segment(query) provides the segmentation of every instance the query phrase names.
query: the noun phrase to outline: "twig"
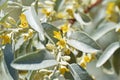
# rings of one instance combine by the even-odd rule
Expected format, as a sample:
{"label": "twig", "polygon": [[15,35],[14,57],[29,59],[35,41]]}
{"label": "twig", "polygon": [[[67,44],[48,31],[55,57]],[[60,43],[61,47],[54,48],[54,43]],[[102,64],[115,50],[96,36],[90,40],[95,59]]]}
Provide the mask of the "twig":
{"label": "twig", "polygon": [[92,4],[85,9],[84,12],[85,13],[87,13],[93,8],[102,2],[102,0],[98,0],[93,4]]}

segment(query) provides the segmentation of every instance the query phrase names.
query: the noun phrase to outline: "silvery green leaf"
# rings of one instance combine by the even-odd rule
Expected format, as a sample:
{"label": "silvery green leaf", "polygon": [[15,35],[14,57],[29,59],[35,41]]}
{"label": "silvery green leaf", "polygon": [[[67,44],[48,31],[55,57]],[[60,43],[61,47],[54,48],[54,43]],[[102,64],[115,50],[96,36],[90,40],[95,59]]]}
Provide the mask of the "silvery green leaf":
{"label": "silvery green leaf", "polygon": [[30,6],[35,0],[21,0],[23,5],[26,6]]}
{"label": "silvery green leaf", "polygon": [[7,4],[8,0],[0,0],[0,10],[7,6]]}
{"label": "silvery green leaf", "polygon": [[59,31],[59,29],[52,25],[47,23],[42,23],[42,25],[46,34],[46,37],[52,41],[52,42],[56,43],[58,40],[53,37],[54,36],[53,32],[55,31]]}
{"label": "silvery green leaf", "polygon": [[113,43],[108,46],[100,57],[98,61],[97,62],[96,66],[99,67],[103,65],[114,53],[120,46],[120,43],[119,42],[115,42]]}
{"label": "silvery green leaf", "polygon": [[75,12],[74,15],[75,19],[81,24],[85,25],[89,25],[91,23],[91,19],[86,15],[80,12]]}
{"label": "silvery green leaf", "polygon": [[111,63],[110,60],[108,60],[103,64],[102,68],[103,72],[105,72],[107,74],[114,74],[114,71]]}
{"label": "silvery green leaf", "polygon": [[71,64],[67,67],[69,68],[72,75],[74,79],[75,80],[94,80],[92,78],[85,69],[84,69],[79,65],[75,63]]}
{"label": "silvery green leaf", "polygon": [[77,31],[78,32],[73,32],[70,36],[69,38],[72,39],[82,42],[96,49],[100,50],[100,48],[98,44],[95,42],[97,41],[95,41],[87,34],[83,32]]}
{"label": "silvery green leaf", "polygon": [[120,48],[116,50],[113,56],[112,63],[113,61],[113,67],[117,75],[119,75],[120,73]]}
{"label": "silvery green leaf", "polygon": [[99,50],[94,48],[91,46],[79,41],[71,39],[72,40],[67,40],[67,43],[71,46],[83,52],[88,53],[98,52]]}
{"label": "silvery green leaf", "polygon": [[26,55],[24,55],[15,59],[11,64],[12,67],[19,70],[36,70],[46,68],[57,65],[58,63],[54,58],[54,56],[48,52],[48,51],[43,49],[43,50],[38,51],[34,53],[30,53]]}
{"label": "silvery green leaf", "polygon": [[0,18],[0,23],[4,22],[7,18],[8,18],[9,14],[5,14],[7,15],[4,15],[4,17]]}
{"label": "silvery green leaf", "polygon": [[6,44],[5,49],[3,49],[4,57],[5,62],[7,67],[5,67],[9,69],[8,70],[13,79],[16,80],[18,79],[18,75],[17,71],[10,66],[10,65],[14,58],[14,55],[12,51],[12,45],[10,44]]}
{"label": "silvery green leaf", "polygon": [[56,0],[54,8],[55,11],[59,11],[61,8],[62,6],[63,8],[63,5],[65,1],[66,0]]}
{"label": "silvery green leaf", "polygon": [[19,38],[16,43],[15,46],[15,51],[21,47],[21,46],[24,42],[24,38]]}
{"label": "silvery green leaf", "polygon": [[14,80],[10,74],[7,67],[6,63],[5,63],[3,55],[0,54],[0,79],[3,80]]}
{"label": "silvery green leaf", "polygon": [[120,28],[120,24],[119,22],[116,26],[116,27],[115,31],[118,32]]}
{"label": "silvery green leaf", "polygon": [[43,29],[37,14],[33,6],[31,7],[23,13],[26,15],[27,20],[31,27],[39,33],[39,37],[41,41],[44,41],[45,40],[44,35]]}
{"label": "silvery green leaf", "polygon": [[66,80],[74,80],[74,79],[71,73],[70,74],[70,70],[69,72],[65,72],[64,76]]}
{"label": "silvery green leaf", "polygon": [[22,7],[18,6],[8,6],[4,11],[6,12],[4,13],[9,13],[9,17],[10,16],[14,19],[16,20],[14,21],[18,21],[19,19],[19,17],[22,12]]}
{"label": "silvery green leaf", "polygon": [[119,40],[119,33],[115,32],[115,30],[112,30],[108,32],[97,40],[97,42],[101,47],[103,50],[107,48],[110,44]]}
{"label": "silvery green leaf", "polygon": [[97,40],[104,35],[110,31],[116,28],[115,26],[117,25],[114,23],[106,23],[102,25],[94,32],[93,33],[91,37],[95,40]]}

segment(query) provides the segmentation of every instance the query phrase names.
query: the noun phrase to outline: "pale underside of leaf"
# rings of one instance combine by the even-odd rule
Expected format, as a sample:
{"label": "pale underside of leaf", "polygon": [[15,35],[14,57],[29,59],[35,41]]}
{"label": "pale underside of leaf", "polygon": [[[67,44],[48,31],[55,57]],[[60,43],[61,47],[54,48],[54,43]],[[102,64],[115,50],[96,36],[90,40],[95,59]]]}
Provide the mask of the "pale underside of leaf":
{"label": "pale underside of leaf", "polygon": [[92,38],[95,40],[99,40],[98,39],[110,31],[116,28],[115,25],[115,23],[107,23],[103,25],[101,25],[103,26],[99,28],[92,34]]}
{"label": "pale underside of leaf", "polygon": [[40,40],[43,41],[44,41],[45,37],[44,39],[44,32],[41,24],[39,20],[36,12],[35,11],[34,7],[33,6],[31,7],[23,13],[26,15],[27,20],[31,27],[39,33]]}
{"label": "pale underside of leaf", "polygon": [[55,11],[59,11],[64,4],[65,0],[56,0],[55,5],[54,7]]}
{"label": "pale underside of leaf", "polygon": [[83,52],[88,53],[98,52],[99,50],[96,49],[82,42],[75,40],[67,40],[67,43],[71,46]]}
{"label": "pale underside of leaf", "polygon": [[16,69],[21,70],[36,70],[50,67],[58,64],[59,63],[55,60],[53,55],[48,52],[48,51],[43,49],[43,50],[38,51],[40,52],[34,53],[30,53],[30,54],[19,57],[12,62],[11,66]]}
{"label": "pale underside of leaf", "polygon": [[36,63],[31,64],[33,63],[29,64],[25,63],[27,64],[12,64],[12,67],[16,68],[14,69],[23,70],[37,70],[46,68],[51,67],[57,64],[58,63],[54,60],[45,60],[42,62],[34,64]]}
{"label": "pale underside of leaf", "polygon": [[72,64],[71,64],[67,67],[69,68],[71,73],[74,78],[74,80],[93,80],[86,70],[81,67],[80,65],[74,63]]}
{"label": "pale underside of leaf", "polygon": [[114,53],[120,46],[120,43],[119,42],[115,42],[113,43],[107,47],[103,53],[100,57],[96,65],[98,67],[102,66]]}
{"label": "pale underside of leaf", "polygon": [[91,46],[96,49],[100,49],[99,50],[101,49],[97,43],[95,42],[97,41],[95,41],[87,34],[83,32],[77,31],[78,32],[74,32],[70,35],[70,39],[78,40],[79,41]]}
{"label": "pale underside of leaf", "polygon": [[[90,18],[88,16],[84,15],[81,13],[74,13],[74,16],[77,21],[81,24],[85,25],[89,25],[91,22]],[[81,14],[81,15],[80,16],[80,14]],[[83,18],[82,19],[82,17],[83,17]]]}
{"label": "pale underside of leaf", "polygon": [[42,23],[42,25],[46,34],[46,37],[51,41],[54,43],[56,43],[58,40],[54,38],[54,36],[53,32],[55,31],[59,31],[59,29],[52,25],[47,23]]}

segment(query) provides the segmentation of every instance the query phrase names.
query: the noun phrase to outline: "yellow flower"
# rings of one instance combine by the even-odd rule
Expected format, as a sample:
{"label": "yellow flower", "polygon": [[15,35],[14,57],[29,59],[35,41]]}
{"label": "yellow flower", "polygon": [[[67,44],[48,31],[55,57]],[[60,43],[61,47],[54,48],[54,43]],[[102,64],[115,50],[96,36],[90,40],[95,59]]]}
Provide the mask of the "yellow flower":
{"label": "yellow flower", "polygon": [[66,55],[70,55],[71,53],[70,49],[66,48],[65,47],[64,52]]}
{"label": "yellow flower", "polygon": [[74,16],[73,14],[73,10],[71,9],[67,9],[66,11],[71,18],[75,17]]}
{"label": "yellow flower", "polygon": [[86,69],[86,65],[87,65],[85,61],[81,61],[80,64],[80,66],[84,68],[85,69]]}
{"label": "yellow flower", "polygon": [[56,32],[58,31],[54,31],[53,34],[54,34],[54,38],[58,39],[59,41],[62,37],[60,31]]}
{"label": "yellow flower", "polygon": [[20,19],[21,23],[19,26],[22,28],[28,28],[28,23],[25,15],[23,13],[20,15]]}
{"label": "yellow flower", "polygon": [[69,71],[70,70],[65,67],[67,66],[61,66],[59,69],[60,73],[64,75],[64,73]]}
{"label": "yellow flower", "polygon": [[45,8],[44,8],[40,11],[47,16],[50,16],[51,12],[49,11]]}
{"label": "yellow flower", "polygon": [[89,55],[84,55],[84,61],[87,63],[91,61],[91,57],[87,56]]}
{"label": "yellow flower", "polygon": [[33,30],[31,29],[29,29],[27,34],[22,34],[24,35],[24,39],[25,41],[31,38],[32,38],[33,34]]}
{"label": "yellow flower", "polygon": [[64,33],[68,32],[69,28],[67,23],[61,26],[62,33],[63,32]]}
{"label": "yellow flower", "polygon": [[90,57],[91,55],[91,60],[95,60],[96,58],[96,53],[94,52],[95,53],[91,53],[91,54]]}
{"label": "yellow flower", "polygon": [[8,34],[4,34],[0,36],[0,38],[2,41],[2,43],[3,45],[11,42],[10,35]]}
{"label": "yellow flower", "polygon": [[66,45],[66,41],[63,39],[62,39],[58,41],[57,44],[59,46],[62,48],[64,48]]}
{"label": "yellow flower", "polygon": [[107,8],[106,14],[111,15],[114,13],[115,3],[116,2],[109,2]]}

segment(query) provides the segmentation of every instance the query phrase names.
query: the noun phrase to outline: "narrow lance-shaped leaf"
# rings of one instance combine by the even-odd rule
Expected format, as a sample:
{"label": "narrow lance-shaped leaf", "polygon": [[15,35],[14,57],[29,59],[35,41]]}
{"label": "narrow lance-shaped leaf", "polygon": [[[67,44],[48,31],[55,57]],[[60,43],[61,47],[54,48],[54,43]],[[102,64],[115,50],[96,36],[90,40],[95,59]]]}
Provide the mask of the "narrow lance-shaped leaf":
{"label": "narrow lance-shaped leaf", "polygon": [[26,55],[16,58],[11,64],[12,67],[19,70],[36,70],[50,67],[58,64],[56,60],[55,60],[53,55],[48,52],[48,51],[43,49],[43,50],[38,51],[34,53],[30,53]]}
{"label": "narrow lance-shaped leaf", "polygon": [[26,6],[30,6],[31,4],[32,3],[36,0],[21,0],[23,5]]}
{"label": "narrow lance-shaped leaf", "polygon": [[78,32],[73,32],[70,36],[69,38],[72,39],[82,42],[96,49],[100,50],[101,49],[97,43],[95,42],[97,41],[95,41],[87,34],[83,32],[77,31]]}
{"label": "narrow lance-shaped leaf", "polygon": [[115,25],[115,23],[107,23],[105,24],[100,26],[100,28],[99,28],[92,34],[92,38],[95,40],[97,40],[104,35],[110,31],[116,28]]}
{"label": "narrow lance-shaped leaf", "polygon": [[27,20],[31,27],[39,33],[39,37],[41,41],[44,41],[45,40],[44,36],[44,32],[41,24],[36,12],[33,6],[31,7],[23,13],[26,15]]}
{"label": "narrow lance-shaped leaf", "polygon": [[113,61],[112,59],[113,65],[113,67],[115,71],[117,74],[118,76],[120,73],[120,48],[116,50],[113,56]]}
{"label": "narrow lance-shaped leaf", "polygon": [[85,25],[89,25],[91,23],[91,19],[86,15],[80,12],[75,12],[74,15],[75,19],[81,24]]}
{"label": "narrow lance-shaped leaf", "polygon": [[115,42],[113,43],[108,46],[100,57],[96,65],[98,67],[102,66],[114,53],[119,47],[120,47],[119,42]]}
{"label": "narrow lance-shaped leaf", "polygon": [[79,65],[74,63],[72,64],[71,64],[67,67],[69,68],[71,73],[74,78],[74,80],[94,80],[92,78],[85,69],[84,69]]}
{"label": "narrow lance-shaped leaf", "polygon": [[3,1],[0,0],[1,1],[0,4],[0,10],[7,6],[7,4],[8,0],[1,0]]}
{"label": "narrow lance-shaped leaf", "polygon": [[20,40],[19,38],[15,45],[15,51],[19,49],[24,42],[24,38],[20,38]]}
{"label": "narrow lance-shaped leaf", "polygon": [[22,7],[21,6],[11,5],[12,6],[8,6],[4,11],[4,12],[10,14],[8,15],[14,19],[16,20],[14,21],[18,21],[19,19],[19,17],[22,12]]}
{"label": "narrow lance-shaped leaf", "polygon": [[66,0],[56,0],[54,8],[55,11],[59,11],[60,9],[63,5],[65,1]]}
{"label": "narrow lance-shaped leaf", "polygon": [[58,40],[53,37],[54,36],[53,32],[55,31],[59,31],[59,29],[58,29],[52,25],[47,23],[42,23],[42,25],[46,34],[46,37],[52,41],[52,42],[56,43]]}
{"label": "narrow lance-shaped leaf", "polygon": [[5,16],[0,19],[0,23],[4,22],[7,18],[8,18],[9,14],[5,14],[7,15],[3,15]]}
{"label": "narrow lance-shaped leaf", "polygon": [[112,65],[110,61],[111,60],[107,60],[103,65],[102,68],[103,71],[108,74],[113,74],[114,72]]}
{"label": "narrow lance-shaped leaf", "polygon": [[10,44],[6,44],[5,49],[3,49],[4,56],[5,62],[7,66],[8,70],[10,74],[13,78],[14,80],[18,80],[18,75],[17,71],[10,66],[10,65],[14,58],[14,55],[12,51],[12,45]]}
{"label": "narrow lance-shaped leaf", "polygon": [[91,53],[100,51],[82,42],[75,40],[70,39],[72,40],[67,40],[67,42],[70,46],[74,47],[74,48],[86,53]]}
{"label": "narrow lance-shaped leaf", "polygon": [[[14,80],[10,74],[8,70],[7,66],[4,59],[4,56],[2,54],[0,54],[0,78],[1,80]],[[1,53],[1,52],[0,52]]]}

